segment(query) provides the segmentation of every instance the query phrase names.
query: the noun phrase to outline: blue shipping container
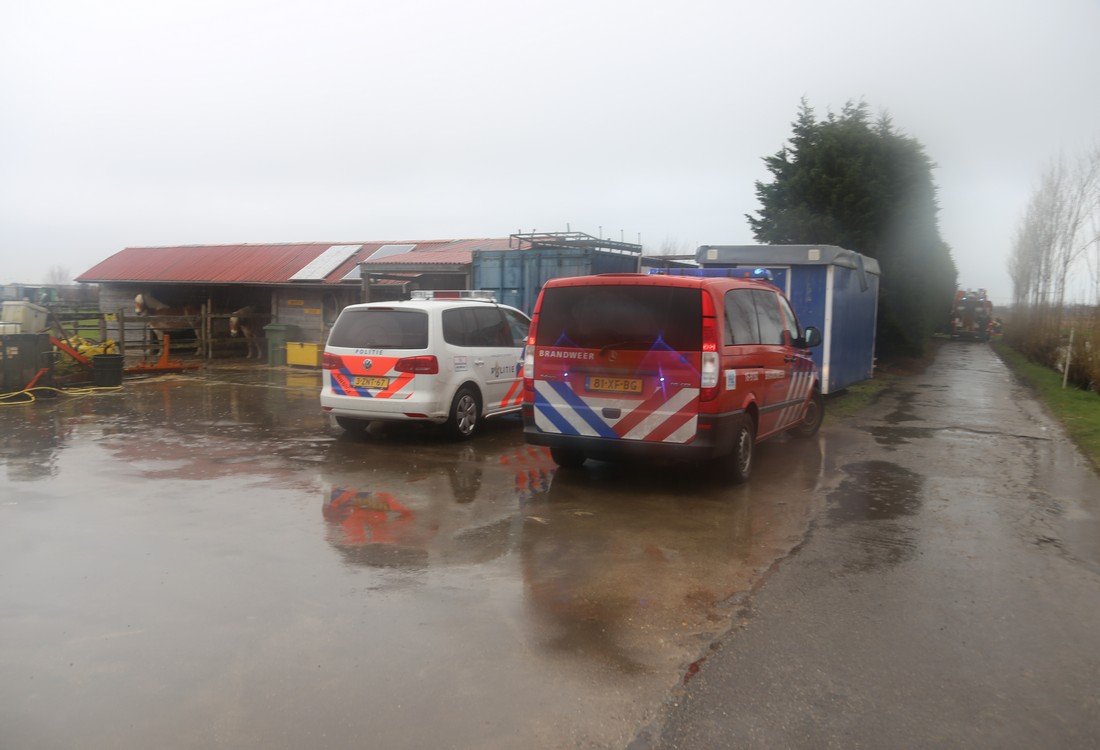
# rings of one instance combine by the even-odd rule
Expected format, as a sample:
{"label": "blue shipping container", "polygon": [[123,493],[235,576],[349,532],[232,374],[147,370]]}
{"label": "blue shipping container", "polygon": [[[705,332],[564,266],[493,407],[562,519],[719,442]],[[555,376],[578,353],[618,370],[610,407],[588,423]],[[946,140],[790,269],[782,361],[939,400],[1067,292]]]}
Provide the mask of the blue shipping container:
{"label": "blue shipping container", "polygon": [[822,394],[828,394],[873,376],[877,309],[880,269],[876,260],[836,246],[826,245],[770,245],[722,246],[704,245],[697,250],[697,261],[705,268],[724,268],[749,266],[766,268],[772,272],[774,283],[787,294],[802,327],[813,325],[822,331],[823,344],[813,350],[813,358],[822,375]]}
{"label": "blue shipping container", "polygon": [[494,292],[498,301],[530,313],[544,284],[550,279],[608,273],[638,273],[640,259],[638,255],[606,252],[585,248],[538,248],[506,251],[475,250],[472,255],[471,288]]}

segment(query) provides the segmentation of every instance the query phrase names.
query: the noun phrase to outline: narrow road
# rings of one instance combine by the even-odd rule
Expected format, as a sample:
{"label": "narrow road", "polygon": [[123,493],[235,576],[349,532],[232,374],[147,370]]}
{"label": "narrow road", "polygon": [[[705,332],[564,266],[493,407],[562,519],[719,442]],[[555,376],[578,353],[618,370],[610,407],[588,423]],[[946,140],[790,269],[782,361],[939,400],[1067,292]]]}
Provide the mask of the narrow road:
{"label": "narrow road", "polygon": [[1100,481],[1051,418],[986,345],[957,342],[944,345],[929,371],[901,382],[851,424],[830,427],[822,440],[827,449],[826,504],[804,543],[774,568],[736,615],[732,630],[718,640],[698,671],[671,700],[666,714],[638,735],[632,747],[689,748],[758,747],[1100,747]]}

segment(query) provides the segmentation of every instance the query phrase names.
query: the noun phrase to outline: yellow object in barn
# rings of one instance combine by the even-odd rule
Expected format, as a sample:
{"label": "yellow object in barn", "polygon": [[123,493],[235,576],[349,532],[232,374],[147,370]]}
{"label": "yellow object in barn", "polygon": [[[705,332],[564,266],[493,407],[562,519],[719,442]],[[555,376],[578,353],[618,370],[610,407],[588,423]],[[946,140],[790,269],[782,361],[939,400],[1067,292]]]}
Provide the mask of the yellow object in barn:
{"label": "yellow object in barn", "polygon": [[286,345],[286,361],[288,365],[294,365],[314,367],[319,367],[322,350],[321,344],[301,342],[290,342],[288,341]]}

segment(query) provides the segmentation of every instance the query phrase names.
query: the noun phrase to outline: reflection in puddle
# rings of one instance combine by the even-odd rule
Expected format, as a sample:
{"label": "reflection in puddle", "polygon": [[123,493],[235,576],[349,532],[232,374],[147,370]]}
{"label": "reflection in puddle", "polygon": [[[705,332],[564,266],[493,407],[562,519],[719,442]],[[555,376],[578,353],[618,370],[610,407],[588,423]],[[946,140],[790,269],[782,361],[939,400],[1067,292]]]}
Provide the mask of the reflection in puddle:
{"label": "reflection in puddle", "polygon": [[[187,381],[168,379],[129,385],[119,392],[11,410],[5,414],[5,429],[0,432],[0,461],[12,481],[32,481],[56,475],[59,452],[89,440],[106,449],[128,473],[150,479],[206,480],[239,476],[282,485],[296,475],[296,468],[287,465],[286,458],[313,461],[323,453],[329,441],[326,419],[315,408],[315,395],[233,383],[210,388],[204,379],[194,378]],[[323,436],[319,442],[299,441],[290,434]]]}
{"label": "reflection in puddle", "polygon": [[73,425],[53,411],[41,411],[34,407],[20,407],[19,421],[8,429],[0,430],[0,463],[6,466],[8,479],[14,482],[30,482],[55,476],[58,471],[58,452],[72,439]]}
{"label": "reflection in puddle", "polygon": [[821,449],[813,441],[772,446],[762,453],[753,482],[734,488],[697,470],[591,463],[579,470],[558,472],[546,493],[536,493],[525,507],[519,547],[528,604],[537,645],[548,653],[582,659],[624,674],[645,673],[668,666],[662,659],[691,652],[728,623],[727,603],[753,586],[763,571],[800,541],[814,510],[814,491],[822,461]]}
{"label": "reflection in puddle", "polygon": [[[213,538],[258,560],[238,569],[246,578],[267,563],[268,538],[226,521],[243,508],[278,519],[274,538],[293,540],[305,534],[310,544],[292,547],[292,559],[334,590],[387,591],[387,606],[411,618],[394,626],[400,632],[437,615],[439,622],[484,617],[487,601],[500,608],[503,638],[512,637],[524,657],[550,655],[532,670],[577,669],[614,681],[616,675],[680,670],[714,634],[728,626],[730,599],[751,590],[765,570],[799,543],[822,499],[815,491],[824,464],[821,441],[773,441],[760,449],[753,483],[736,488],[690,467],[588,463],[581,472],[559,472],[546,449],[524,445],[518,423],[489,424],[477,441],[455,445],[426,430],[373,430],[361,439],[336,432],[317,408],[315,393],[290,392],[267,386],[196,381],[148,382],[119,394],[25,417],[0,439],[0,460],[13,475],[16,471],[58,472],[73,478],[91,470],[100,485],[128,493],[128,507],[165,506],[165,517],[187,520],[186,534]],[[277,588],[271,589],[272,607],[285,609]],[[308,520],[298,526],[299,497]]]}
{"label": "reflection in puddle", "polygon": [[601,661],[627,674],[654,666],[648,656],[659,642],[677,636],[689,622],[694,631],[707,623],[717,604],[732,593],[728,588],[751,547],[752,523],[750,504],[744,496],[724,502],[708,502],[610,492],[591,493],[584,480],[561,473],[541,500],[530,503],[525,509],[520,548],[529,606],[541,623],[543,649]]}
{"label": "reflection in puddle", "polygon": [[428,566],[482,563],[501,557],[512,548],[518,508],[547,487],[556,469],[547,449],[528,446],[508,446],[497,455],[470,444],[443,443],[451,460],[450,469],[414,473],[386,472],[377,474],[371,483],[380,489],[335,485],[326,493],[323,505],[327,542],[339,551],[346,562],[369,567],[423,568]]}

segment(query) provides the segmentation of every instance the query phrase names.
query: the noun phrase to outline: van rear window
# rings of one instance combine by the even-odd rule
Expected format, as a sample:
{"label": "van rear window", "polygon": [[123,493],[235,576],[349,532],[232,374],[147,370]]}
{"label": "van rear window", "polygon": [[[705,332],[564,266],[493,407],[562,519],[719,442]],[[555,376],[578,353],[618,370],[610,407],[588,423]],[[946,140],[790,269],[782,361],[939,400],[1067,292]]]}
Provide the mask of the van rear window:
{"label": "van rear window", "polygon": [[343,310],[329,335],[328,346],[351,348],[407,349],[425,349],[428,345],[428,316],[425,312],[386,309]]}
{"label": "van rear window", "polygon": [[701,347],[701,298],[699,289],[675,287],[616,285],[546,288],[541,307],[536,343],[540,345],[597,349],[608,347],[626,350],[645,350],[662,346],[681,351],[699,351]]}

